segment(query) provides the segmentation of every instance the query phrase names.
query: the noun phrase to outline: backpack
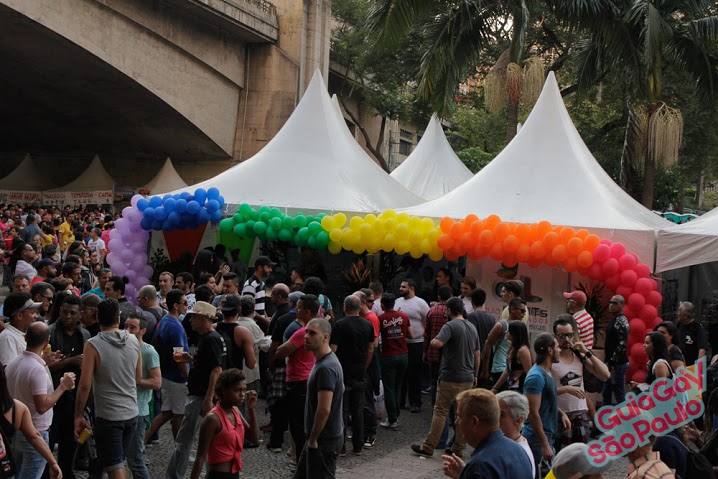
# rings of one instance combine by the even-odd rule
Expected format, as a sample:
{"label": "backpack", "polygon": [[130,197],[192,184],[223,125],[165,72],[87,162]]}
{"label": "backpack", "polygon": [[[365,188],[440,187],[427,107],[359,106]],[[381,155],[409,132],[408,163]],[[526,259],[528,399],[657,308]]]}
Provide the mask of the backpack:
{"label": "backpack", "polygon": [[670,437],[681,444],[687,450],[686,463],[686,475],[683,479],[691,479],[695,478],[708,479],[716,479],[711,462],[707,457],[700,452],[689,447],[681,440],[671,435],[667,435],[664,437]]}
{"label": "backpack", "polygon": [[325,318],[328,314],[328,309],[329,303],[328,299],[326,295],[322,295],[323,300],[316,317],[319,318]]}

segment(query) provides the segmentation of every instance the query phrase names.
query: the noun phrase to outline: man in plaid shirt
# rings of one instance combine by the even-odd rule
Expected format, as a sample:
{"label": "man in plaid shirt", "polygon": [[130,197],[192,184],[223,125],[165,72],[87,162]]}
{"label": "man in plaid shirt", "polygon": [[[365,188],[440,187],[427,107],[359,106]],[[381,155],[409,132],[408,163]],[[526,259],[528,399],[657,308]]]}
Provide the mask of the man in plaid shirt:
{"label": "man in plaid shirt", "polygon": [[427,314],[426,324],[424,332],[423,353],[423,362],[429,364],[430,371],[431,391],[431,399],[433,405],[436,401],[437,385],[441,355],[441,350],[429,347],[430,342],[436,337],[443,326],[448,321],[450,317],[448,309],[445,303],[452,295],[451,287],[445,285],[438,288],[438,298],[439,302],[433,305]]}

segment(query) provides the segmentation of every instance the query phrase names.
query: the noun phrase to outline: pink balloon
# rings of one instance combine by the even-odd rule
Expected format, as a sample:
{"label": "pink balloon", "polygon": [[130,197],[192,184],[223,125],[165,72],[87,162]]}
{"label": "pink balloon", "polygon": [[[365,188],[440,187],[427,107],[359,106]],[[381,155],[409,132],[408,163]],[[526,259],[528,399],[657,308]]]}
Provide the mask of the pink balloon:
{"label": "pink balloon", "polygon": [[637,264],[636,258],[630,254],[623,254],[619,259],[619,266],[622,271],[633,270]]}
{"label": "pink balloon", "polygon": [[632,309],[640,311],[646,303],[646,298],[642,294],[636,293],[632,293],[628,298],[628,303]]}
{"label": "pink balloon", "polygon": [[621,279],[621,284],[628,287],[632,287],[635,283],[637,279],[637,275],[634,270],[625,270],[620,273]]}
{"label": "pink balloon", "polygon": [[614,275],[606,277],[604,280],[605,285],[610,289],[610,290],[615,291],[620,284],[620,277],[618,274],[614,274]]}
{"label": "pink balloon", "polygon": [[634,338],[637,342],[641,342],[644,338],[647,330],[647,326],[645,322],[641,319],[632,319],[629,324],[629,335]]}
{"label": "pink balloon", "polygon": [[623,285],[619,285],[616,289],[615,293],[618,295],[623,296],[625,300],[625,298],[629,298],[634,292],[633,293],[633,288]]}
{"label": "pink balloon", "polygon": [[640,317],[645,321],[652,323],[654,318],[657,316],[657,310],[655,306],[649,305],[644,305],[641,310]]}
{"label": "pink balloon", "polygon": [[625,246],[621,243],[615,243],[610,246],[611,253],[611,257],[617,259],[624,255],[626,251]]}
{"label": "pink balloon", "polygon": [[605,276],[611,276],[619,272],[619,266],[618,261],[614,258],[609,258],[603,262],[603,272]]}
{"label": "pink balloon", "polygon": [[660,292],[653,290],[655,291],[650,291],[646,296],[646,303],[651,305],[657,307],[662,303],[662,296]]}
{"label": "pink balloon", "polygon": [[640,278],[648,278],[650,275],[650,269],[647,265],[643,263],[639,263],[635,268],[635,271],[639,279]]}
{"label": "pink balloon", "polygon": [[634,289],[639,293],[645,296],[652,290],[652,284],[650,278],[639,278],[634,285]]}
{"label": "pink balloon", "polygon": [[599,263],[594,262],[588,269],[587,274],[588,277],[594,280],[599,280],[603,278],[604,277],[602,267],[603,266]]}
{"label": "pink balloon", "polygon": [[605,239],[605,238],[600,240],[600,244],[606,245],[610,247],[612,243],[609,239]]}
{"label": "pink balloon", "polygon": [[601,244],[595,248],[593,252],[594,260],[596,262],[601,263],[607,260],[610,256],[611,251],[609,245]]}

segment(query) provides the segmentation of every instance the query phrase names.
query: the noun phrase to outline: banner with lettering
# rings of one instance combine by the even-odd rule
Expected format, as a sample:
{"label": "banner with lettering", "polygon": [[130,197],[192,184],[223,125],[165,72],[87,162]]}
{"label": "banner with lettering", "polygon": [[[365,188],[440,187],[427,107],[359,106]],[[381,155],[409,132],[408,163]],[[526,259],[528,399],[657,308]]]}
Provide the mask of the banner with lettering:
{"label": "banner with lettering", "polygon": [[113,203],[113,190],[105,191],[71,192],[42,192],[42,204],[50,206],[67,206],[76,207],[89,204],[104,205]]}
{"label": "banner with lettering", "polygon": [[41,203],[42,193],[38,191],[24,191],[4,190],[0,190],[0,203],[18,204],[27,205],[38,205]]}

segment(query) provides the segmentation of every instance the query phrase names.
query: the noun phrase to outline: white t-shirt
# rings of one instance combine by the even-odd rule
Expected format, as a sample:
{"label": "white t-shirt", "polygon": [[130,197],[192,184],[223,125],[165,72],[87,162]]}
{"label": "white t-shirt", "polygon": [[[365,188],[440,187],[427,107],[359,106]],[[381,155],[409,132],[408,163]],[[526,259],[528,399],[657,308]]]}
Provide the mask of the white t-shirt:
{"label": "white t-shirt", "polygon": [[407,343],[422,343],[425,326],[426,318],[430,308],[426,301],[416,295],[412,298],[408,299],[402,298],[398,298],[395,303],[395,310],[403,312],[409,317],[414,339],[406,339]]}
{"label": "white t-shirt", "polygon": [[535,474],[536,468],[534,456],[532,451],[525,437],[521,436],[520,440],[517,443],[524,449],[530,460],[532,467],[532,471],[535,476]]}
{"label": "white t-shirt", "polygon": [[[584,388],[583,380],[584,366],[578,358],[573,355],[570,363],[565,361],[561,357],[560,362],[552,364],[551,373],[557,387],[568,386],[578,387],[582,389]],[[588,407],[585,399],[581,399],[567,393],[558,395],[558,407],[566,413],[580,411],[587,411]]]}
{"label": "white t-shirt", "polygon": [[23,353],[26,347],[25,334],[10,324],[8,323],[5,328],[0,334],[0,361],[5,367],[11,361]]}
{"label": "white t-shirt", "polygon": [[[265,335],[257,324],[254,319],[242,317],[238,317],[236,323],[239,327],[243,327],[249,330],[253,339],[253,346],[255,357],[259,357],[259,343]],[[259,361],[257,361],[253,369],[249,369],[245,363],[243,370],[246,382],[248,384],[260,379]]]}
{"label": "white t-shirt", "polygon": [[91,239],[88,243],[88,245],[90,252],[95,251],[97,251],[99,255],[100,253],[101,255],[101,250],[105,250],[106,252],[106,247],[105,243],[102,239],[98,237],[96,241]]}
{"label": "white t-shirt", "polygon": [[471,298],[469,297],[462,296],[461,298],[464,305],[464,309],[467,316],[474,310],[471,300]]}
{"label": "white t-shirt", "polygon": [[15,275],[22,274],[26,274],[31,282],[37,274],[37,272],[33,266],[27,262],[21,259],[17,262],[14,273]]}

